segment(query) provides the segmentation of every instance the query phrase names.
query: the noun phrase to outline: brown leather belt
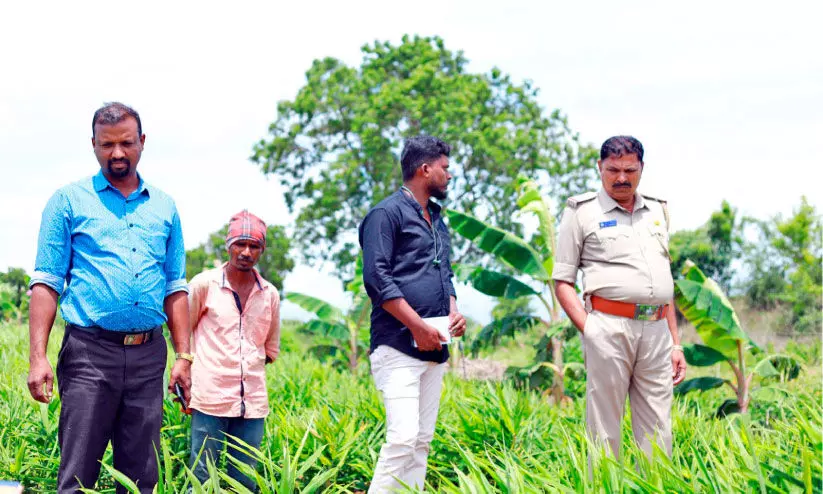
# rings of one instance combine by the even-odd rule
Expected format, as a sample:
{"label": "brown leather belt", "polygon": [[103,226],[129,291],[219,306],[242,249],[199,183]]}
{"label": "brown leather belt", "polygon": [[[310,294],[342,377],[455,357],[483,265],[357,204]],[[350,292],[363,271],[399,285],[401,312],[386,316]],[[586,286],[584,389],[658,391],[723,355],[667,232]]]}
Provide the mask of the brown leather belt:
{"label": "brown leather belt", "polygon": [[108,330],[97,326],[91,327],[84,327],[69,323],[65,326],[67,330],[76,330],[84,332],[106,340],[128,346],[133,345],[138,345],[150,342],[157,333],[162,334],[162,327],[158,326],[147,331],[139,332],[124,332]]}
{"label": "brown leather belt", "polygon": [[669,304],[662,305],[642,304],[636,304],[609,300],[596,296],[590,296],[592,309],[604,313],[632,319],[641,320],[656,321],[665,318],[668,312]]}

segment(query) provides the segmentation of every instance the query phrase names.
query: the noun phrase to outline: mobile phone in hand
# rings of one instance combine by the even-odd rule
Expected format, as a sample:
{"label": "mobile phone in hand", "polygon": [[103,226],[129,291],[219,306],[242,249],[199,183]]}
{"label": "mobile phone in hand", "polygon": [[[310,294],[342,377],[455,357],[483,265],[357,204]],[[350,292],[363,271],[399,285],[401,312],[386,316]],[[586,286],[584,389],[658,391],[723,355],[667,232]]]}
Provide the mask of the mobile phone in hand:
{"label": "mobile phone in hand", "polygon": [[190,412],[182,389],[179,383],[175,383],[174,386],[175,393],[177,396],[181,404],[183,412],[189,414]]}

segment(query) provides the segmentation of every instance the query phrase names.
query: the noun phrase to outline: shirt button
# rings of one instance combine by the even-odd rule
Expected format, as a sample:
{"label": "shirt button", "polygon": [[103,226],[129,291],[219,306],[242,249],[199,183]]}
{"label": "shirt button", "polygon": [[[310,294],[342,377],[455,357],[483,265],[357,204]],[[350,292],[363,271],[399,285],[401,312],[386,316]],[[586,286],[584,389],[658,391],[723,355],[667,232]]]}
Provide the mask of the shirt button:
{"label": "shirt button", "polygon": [[135,302],[134,305],[137,306],[138,306],[139,302]]}
{"label": "shirt button", "polygon": [[132,248],[132,252],[136,252],[136,248]]}
{"label": "shirt button", "polygon": [[132,228],[133,226],[133,224],[131,223],[128,224],[129,228]]}
{"label": "shirt button", "polygon": [[135,274],[135,278],[138,278],[139,276],[139,274]]}

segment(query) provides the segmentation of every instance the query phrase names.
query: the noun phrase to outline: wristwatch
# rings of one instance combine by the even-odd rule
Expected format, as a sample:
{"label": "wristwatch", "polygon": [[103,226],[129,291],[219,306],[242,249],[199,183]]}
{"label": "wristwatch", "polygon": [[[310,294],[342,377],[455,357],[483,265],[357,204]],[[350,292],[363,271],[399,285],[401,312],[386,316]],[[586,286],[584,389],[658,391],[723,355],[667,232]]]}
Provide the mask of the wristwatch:
{"label": "wristwatch", "polygon": [[179,353],[176,353],[176,359],[183,359],[188,361],[191,363],[195,362],[194,361],[194,356],[192,355],[193,354],[177,352]]}
{"label": "wristwatch", "polygon": [[683,352],[684,350],[682,345],[673,345],[672,347],[672,351],[678,351]]}

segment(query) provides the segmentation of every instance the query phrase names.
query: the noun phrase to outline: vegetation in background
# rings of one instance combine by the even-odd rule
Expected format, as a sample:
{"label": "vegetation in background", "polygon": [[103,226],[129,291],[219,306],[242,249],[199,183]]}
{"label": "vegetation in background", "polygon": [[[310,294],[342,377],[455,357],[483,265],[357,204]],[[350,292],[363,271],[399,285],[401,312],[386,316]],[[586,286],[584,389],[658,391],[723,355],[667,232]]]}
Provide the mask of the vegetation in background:
{"label": "vegetation in background", "polygon": [[[651,463],[632,444],[628,422],[623,429],[625,450],[621,461],[597,459],[590,470],[587,458],[583,399],[563,408],[548,406],[540,393],[514,388],[512,384],[465,381],[447,374],[429,465],[426,491],[452,493],[533,492],[587,493],[608,492],[821,492],[823,397],[819,370],[811,367],[796,380],[779,384],[786,394],[764,410],[755,406],[749,413],[719,420],[705,420],[702,410],[715,408],[727,398],[721,389],[686,395],[675,402],[673,413],[674,450],[671,460],[658,454]],[[284,350],[279,360],[267,368],[271,413],[266,419],[257,482],[263,493],[330,492],[366,491],[385,432],[384,411],[370,376],[321,363],[310,355]],[[0,376],[0,478],[21,480],[29,492],[54,492],[59,456],[57,445],[58,398],[48,405],[37,404],[29,397],[25,382],[28,362],[26,327],[0,323],[0,363],[5,371]],[[159,458],[161,476],[157,493],[183,493],[192,480],[187,469],[190,421],[169,398],[165,403]],[[110,449],[105,456],[100,492],[111,492],[115,482]],[[50,340],[49,357],[54,364],[62,334],[57,327]],[[222,488],[235,490],[221,474],[226,470],[214,468],[211,476],[222,483]],[[306,338],[284,324],[284,341]],[[202,489],[195,483],[194,492],[217,492],[214,483]]]}
{"label": "vegetation in background", "polygon": [[[752,395],[752,382],[755,375],[766,380],[770,378],[793,379],[800,374],[800,365],[794,358],[783,355],[772,355],[764,358],[760,350],[742,328],[739,319],[730,302],[717,283],[706,277],[695,264],[688,260],[684,264],[683,277],[675,282],[676,303],[685,316],[694,326],[703,341],[704,345],[684,345],[684,351],[687,362],[692,366],[703,367],[725,361],[734,373],[734,381],[714,376],[696,377],[680,383],[674,391],[679,395],[694,391],[703,391],[727,385],[735,391],[735,398],[726,400],[717,410],[716,416],[725,416],[731,413],[747,413]],[[749,372],[746,368],[746,357],[749,352],[759,356],[760,360]],[[773,397],[779,396],[779,388],[772,387],[772,395],[760,394]]]}
{"label": "vegetation in background", "polygon": [[[362,47],[363,61],[354,68],[335,58],[316,59],[306,73],[306,81],[293,100],[279,102],[276,118],[268,128],[269,136],[256,144],[252,158],[264,174],[275,175],[283,186],[286,204],[292,212],[298,211],[295,228],[295,241],[302,255],[311,265],[330,260],[344,279],[350,279],[358,249],[355,229],[370,207],[399,188],[401,181],[399,156],[404,138],[424,133],[440,137],[453,146],[449,207],[472,214],[487,213],[491,222],[509,231],[518,227],[511,219],[517,208],[511,200],[519,173],[539,181],[558,201],[586,189],[595,174],[596,150],[580,143],[559,110],[546,113],[537,102],[538,90],[528,81],[518,84],[497,67],[486,73],[472,73],[467,70],[468,61],[462,52],[449,51],[439,37],[404,36],[399,45],[379,41]],[[454,260],[463,256],[469,245],[457,239]]]}
{"label": "vegetation in background", "polygon": [[458,278],[465,280],[481,293],[510,300],[536,299],[544,306],[549,316],[548,321],[527,312],[528,305],[518,305],[518,310],[493,321],[484,327],[472,341],[472,351],[475,355],[482,347],[499,344],[503,337],[516,338],[527,329],[541,324],[545,329],[537,348],[536,361],[527,367],[510,370],[509,374],[535,387],[548,388],[555,403],[560,404],[567,400],[565,389],[565,377],[569,375],[580,378],[584,371],[580,362],[564,363],[563,341],[575,335],[576,331],[561,314],[551,273],[553,267],[556,238],[554,225],[555,219],[536,182],[521,177],[518,183],[518,198],[516,204],[522,214],[533,214],[539,224],[531,243],[534,247],[518,236],[487,224],[465,213],[446,209],[450,227],[456,232],[471,241],[479,249],[490,254],[502,267],[520,275],[525,275],[542,287],[538,290],[517,279],[515,275],[478,266],[457,265],[456,270]]}

